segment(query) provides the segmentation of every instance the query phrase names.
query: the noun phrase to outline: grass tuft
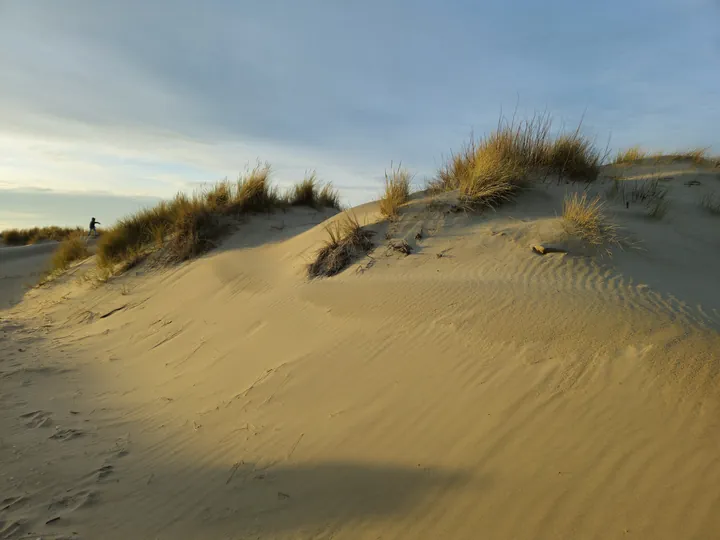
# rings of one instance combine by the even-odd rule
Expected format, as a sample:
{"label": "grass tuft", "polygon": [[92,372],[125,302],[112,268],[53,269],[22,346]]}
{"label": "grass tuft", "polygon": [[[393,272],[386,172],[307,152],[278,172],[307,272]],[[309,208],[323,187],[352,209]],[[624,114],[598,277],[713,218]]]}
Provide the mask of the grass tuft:
{"label": "grass tuft", "polygon": [[342,210],[339,193],[333,186],[331,183],[327,183],[321,188],[317,194],[317,202],[319,207],[330,208],[338,210]]}
{"label": "grass tuft", "polygon": [[293,186],[289,191],[286,197],[288,203],[292,206],[307,206],[318,209],[325,207],[340,209],[339,193],[329,184],[321,185],[317,178],[316,172],[312,172],[305,177],[303,181]]}
{"label": "grass tuft", "polygon": [[586,192],[581,195],[576,193],[565,197],[562,216],[568,231],[578,236],[593,246],[600,247],[618,243],[617,229],[605,216],[604,205],[599,196],[589,200]]}
{"label": "grass tuft", "polygon": [[276,189],[271,184],[269,179],[270,175],[270,167],[267,165],[254,168],[248,175],[239,179],[237,183],[237,189],[232,200],[232,210],[238,213],[253,212],[269,212],[279,205],[280,199]]}
{"label": "grass tuft", "polygon": [[572,133],[562,133],[555,137],[551,136],[552,121],[549,116],[540,115],[524,121],[507,123],[502,117],[495,132],[478,140],[472,139],[460,152],[451,156],[448,162],[439,171],[435,180],[430,183],[430,188],[437,191],[459,190],[462,197],[470,204],[495,206],[511,198],[520,189],[531,181],[554,174],[561,178],[577,180],[593,181],[597,178],[602,158],[601,153],[592,141],[580,133],[580,126]]}
{"label": "grass tuft", "polygon": [[335,220],[325,227],[329,238],[315,256],[315,260],[307,266],[308,277],[312,278],[323,277],[329,277],[337,274],[350,265],[355,258],[370,251],[374,247],[371,239],[374,233],[361,227],[356,217],[346,214],[343,218]]}
{"label": "grass tuft", "polygon": [[627,164],[636,162],[646,158],[648,154],[641,147],[636,145],[632,147],[625,150],[618,151],[618,152],[613,162],[615,164]]}
{"label": "grass tuft", "polygon": [[86,258],[90,255],[87,248],[85,237],[80,233],[75,233],[62,241],[53,255],[51,259],[51,271],[56,272],[60,272],[65,270],[74,262]]}
{"label": "grass tuft", "polygon": [[383,215],[390,219],[397,219],[399,207],[404,204],[409,200],[410,192],[411,174],[400,166],[396,169],[391,167],[391,173],[385,172],[385,188],[384,193],[380,201],[380,210]]}

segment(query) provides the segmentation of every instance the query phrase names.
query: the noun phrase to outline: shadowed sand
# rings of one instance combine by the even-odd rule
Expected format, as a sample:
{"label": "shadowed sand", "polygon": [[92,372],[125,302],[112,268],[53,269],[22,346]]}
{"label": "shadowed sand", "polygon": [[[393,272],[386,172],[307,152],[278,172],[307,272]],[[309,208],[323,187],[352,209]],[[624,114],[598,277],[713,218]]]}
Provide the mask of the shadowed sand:
{"label": "shadowed sand", "polygon": [[[696,198],[720,180],[689,169],[681,174],[701,178],[702,185],[668,184],[672,206],[663,220],[649,220],[639,207],[610,202],[610,213],[627,241],[611,258],[589,251],[566,233],[559,218],[564,194],[582,186],[548,184],[531,190],[498,211],[476,214],[457,211],[453,194],[416,194],[392,225],[381,220],[375,203],[354,209],[359,221],[375,230],[375,251],[332,279],[306,280],[306,266],[325,237],[320,215],[305,209],[252,218],[218,250],[193,262],[162,271],[140,267],[99,287],[81,278],[93,262],[76,265],[67,277],[27,293],[20,304],[0,312],[0,493],[0,538],[78,538],[479,539],[708,539],[720,532],[719,310],[717,217],[702,214]],[[413,250],[408,257],[387,248],[386,242],[406,240]],[[568,251],[538,255],[530,248],[539,243]],[[592,190],[603,193],[612,184],[600,182]]]}

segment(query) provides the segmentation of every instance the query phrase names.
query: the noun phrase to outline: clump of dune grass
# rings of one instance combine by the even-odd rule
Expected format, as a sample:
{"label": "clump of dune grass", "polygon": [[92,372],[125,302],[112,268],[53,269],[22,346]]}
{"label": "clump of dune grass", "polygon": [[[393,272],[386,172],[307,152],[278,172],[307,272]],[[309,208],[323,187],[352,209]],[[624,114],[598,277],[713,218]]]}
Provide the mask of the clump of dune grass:
{"label": "clump of dune grass", "polygon": [[715,192],[711,192],[704,195],[700,200],[700,204],[703,209],[711,214],[716,215],[720,215],[720,196]]}
{"label": "clump of dune grass", "polygon": [[29,245],[48,240],[61,241],[82,230],[78,227],[73,228],[50,226],[48,227],[37,227],[26,229],[11,229],[3,230],[0,234],[3,243],[8,246],[18,246]]}
{"label": "clump of dune grass", "polygon": [[306,206],[314,208],[328,207],[338,209],[340,209],[339,193],[329,184],[321,185],[317,178],[316,173],[312,172],[305,177],[302,181],[291,188],[286,197],[288,203],[292,206]]}
{"label": "clump of dune grass", "polygon": [[237,188],[232,199],[232,209],[238,213],[255,212],[270,212],[281,204],[281,198],[276,187],[272,186],[269,179],[270,173],[270,167],[267,165],[253,169],[248,175],[238,179]]}
{"label": "clump of dune grass", "polygon": [[436,178],[429,187],[435,190],[459,190],[461,196],[469,204],[495,206],[513,197],[518,191],[531,182],[544,179],[551,174],[574,180],[594,181],[598,175],[603,155],[592,141],[580,133],[580,125],[574,132],[551,135],[552,121],[549,116],[540,115],[527,120],[506,122],[502,117],[495,132],[478,140],[472,139],[460,152],[452,155],[447,163],[440,168]]}
{"label": "clump of dune grass", "polygon": [[187,260],[212,249],[241,216],[257,212],[270,212],[290,204],[301,205],[305,204],[316,208],[324,206],[339,207],[339,196],[328,184],[321,189],[314,176],[307,178],[290,191],[298,197],[280,196],[278,189],[270,183],[270,166],[259,165],[234,182],[226,180],[192,194],[179,193],[171,200],[162,202],[154,207],[144,209],[119,221],[115,226],[104,233],[98,241],[97,261],[101,268],[111,269],[117,266],[124,269],[129,262],[142,260],[148,253],[162,249],[164,253],[163,260],[170,262]]}
{"label": "clump of dune grass", "polygon": [[632,163],[637,162],[647,157],[647,152],[637,145],[624,150],[618,151],[615,158],[613,162],[615,164],[628,164]]}
{"label": "clump of dune grass", "polygon": [[606,217],[604,205],[599,196],[589,200],[587,193],[583,192],[581,196],[576,193],[565,197],[563,204],[563,212],[562,217],[568,232],[581,238],[594,247],[608,246],[618,243],[617,228]]}
{"label": "clump of dune grass", "polygon": [[371,239],[374,233],[361,227],[356,217],[346,213],[342,218],[335,220],[325,227],[329,238],[315,255],[315,259],[307,267],[308,278],[322,277],[329,277],[337,274],[351,264],[357,257],[370,251],[374,247]]}
{"label": "clump of dune grass", "polygon": [[63,240],[55,251],[51,259],[51,272],[57,272],[64,271],[75,261],[87,258],[89,254],[84,236],[80,233],[76,233]]}
{"label": "clump of dune grass", "polygon": [[332,183],[326,183],[318,192],[316,198],[318,207],[331,208],[337,210],[342,210],[339,193],[336,189],[334,189]]}
{"label": "clump of dune grass", "polygon": [[385,187],[384,192],[379,204],[381,213],[389,219],[397,219],[399,207],[404,204],[409,200],[410,192],[410,185],[412,177],[408,171],[400,166],[394,169],[391,165],[391,172],[385,171]]}

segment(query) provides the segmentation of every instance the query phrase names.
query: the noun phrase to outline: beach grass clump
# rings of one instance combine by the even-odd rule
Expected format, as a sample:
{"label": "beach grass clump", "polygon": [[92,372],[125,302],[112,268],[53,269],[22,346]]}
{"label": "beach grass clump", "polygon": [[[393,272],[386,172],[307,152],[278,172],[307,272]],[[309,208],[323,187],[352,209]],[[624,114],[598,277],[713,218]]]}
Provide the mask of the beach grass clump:
{"label": "beach grass clump", "polygon": [[562,218],[568,232],[579,237],[594,247],[609,246],[618,243],[618,234],[616,226],[607,218],[604,204],[599,196],[590,199],[584,191],[581,195],[576,193],[565,197],[563,204]]}
{"label": "beach grass clump", "polygon": [[51,260],[51,272],[60,272],[66,270],[74,262],[89,257],[90,254],[87,248],[86,238],[81,232],[76,232],[63,240],[53,254]]}
{"label": "beach grass clump", "polygon": [[390,172],[386,171],[385,176],[384,192],[380,200],[379,205],[381,213],[390,220],[398,218],[399,208],[409,200],[411,187],[410,186],[412,177],[408,171],[400,166],[394,168],[391,166]]}
{"label": "beach grass clump", "polygon": [[333,208],[339,210],[340,206],[339,194],[329,183],[324,185],[320,183],[315,172],[306,175],[302,181],[294,185],[288,192],[285,197],[289,206],[305,206],[313,208]]}
{"label": "beach grass clump", "polygon": [[438,191],[459,190],[461,197],[471,204],[490,206],[495,206],[513,197],[518,191],[532,182],[546,178],[550,175],[573,180],[594,181],[598,175],[603,156],[593,141],[580,132],[581,125],[574,132],[552,135],[552,119],[545,115],[537,115],[528,120],[507,122],[501,119],[496,130],[486,137],[471,140],[461,151],[452,155],[446,164],[441,167],[434,181],[430,182],[430,188]]}
{"label": "beach grass clump", "polygon": [[164,260],[170,262],[183,261],[197,256],[215,247],[220,239],[230,230],[233,222],[245,215],[262,212],[269,212],[292,205],[306,205],[317,209],[325,207],[336,208],[340,206],[338,193],[328,185],[321,187],[314,174],[290,189],[289,194],[280,195],[279,190],[270,183],[270,166],[259,165],[234,182],[225,180],[191,194],[179,193],[172,199],[142,210],[121,220],[101,236],[98,242],[97,260],[100,267],[112,268],[128,260],[137,260],[152,251],[165,250]]}
{"label": "beach grass clump", "polygon": [[358,257],[369,252],[373,247],[372,238],[373,232],[365,229],[360,225],[356,217],[350,214],[346,214],[340,218],[335,220],[326,226],[328,238],[323,245],[317,252],[313,261],[308,265],[307,270],[308,277],[312,278],[333,276],[339,273],[348,266]]}

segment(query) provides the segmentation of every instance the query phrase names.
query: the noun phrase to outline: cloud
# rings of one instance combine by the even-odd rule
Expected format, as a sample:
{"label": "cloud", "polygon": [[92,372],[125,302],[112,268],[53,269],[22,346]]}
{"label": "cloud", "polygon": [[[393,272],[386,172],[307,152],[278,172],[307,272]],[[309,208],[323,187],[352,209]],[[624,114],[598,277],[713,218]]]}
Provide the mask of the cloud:
{"label": "cloud", "polygon": [[640,143],[653,147],[705,146],[717,142],[715,128],[720,118],[720,77],[707,67],[718,64],[717,4],[708,0],[615,0],[590,4],[567,0],[504,3],[455,0],[443,4],[428,0],[369,0],[363,3],[281,0],[262,2],[215,0],[199,3],[190,0],[108,3],[87,0],[0,2],[0,179],[1,185],[70,191],[101,190],[120,195],[166,196],[201,183],[231,177],[258,159],[271,161],[279,183],[288,184],[312,169],[339,187],[350,203],[364,202],[378,193],[384,168],[400,160],[421,178],[432,174],[448,151],[459,146],[468,135],[494,129],[500,110],[511,113],[519,98],[521,116],[546,109],[571,126],[585,114],[584,126],[603,143],[611,133],[614,147]]}

